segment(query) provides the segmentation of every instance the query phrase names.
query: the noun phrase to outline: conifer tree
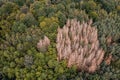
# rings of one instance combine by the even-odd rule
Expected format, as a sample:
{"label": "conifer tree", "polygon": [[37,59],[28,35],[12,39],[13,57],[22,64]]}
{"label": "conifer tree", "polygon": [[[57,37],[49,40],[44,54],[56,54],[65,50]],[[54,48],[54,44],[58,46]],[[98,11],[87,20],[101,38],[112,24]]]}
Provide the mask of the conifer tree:
{"label": "conifer tree", "polygon": [[90,23],[84,23],[86,22],[80,23],[75,19],[69,20],[68,18],[66,25],[64,25],[63,29],[58,28],[57,41],[57,45],[56,45],[58,53],[58,60],[62,60],[63,59],[67,60],[67,66],[70,67],[73,65],[76,65],[79,70],[82,70],[90,72],[94,72],[98,67],[102,61],[104,56],[104,52],[102,48],[100,48],[98,38],[97,29],[95,27],[91,27],[92,21],[91,19],[89,22]]}

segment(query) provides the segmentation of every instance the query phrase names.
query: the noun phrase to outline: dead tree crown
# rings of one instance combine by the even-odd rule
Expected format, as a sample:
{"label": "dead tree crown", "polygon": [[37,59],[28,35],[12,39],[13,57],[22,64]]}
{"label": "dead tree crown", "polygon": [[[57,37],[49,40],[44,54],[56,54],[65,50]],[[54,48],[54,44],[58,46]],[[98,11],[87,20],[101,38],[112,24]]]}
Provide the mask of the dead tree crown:
{"label": "dead tree crown", "polygon": [[102,48],[100,48],[98,39],[97,30],[95,27],[91,27],[92,21],[91,19],[88,23],[83,22],[81,23],[75,19],[70,20],[68,19],[66,24],[62,29],[58,28],[57,40],[57,44],[56,46],[58,54],[58,59],[59,61],[63,59],[67,60],[67,66],[70,67],[73,65],[76,65],[79,70],[81,70],[89,72],[95,72],[98,68],[103,59],[104,55],[104,52]]}

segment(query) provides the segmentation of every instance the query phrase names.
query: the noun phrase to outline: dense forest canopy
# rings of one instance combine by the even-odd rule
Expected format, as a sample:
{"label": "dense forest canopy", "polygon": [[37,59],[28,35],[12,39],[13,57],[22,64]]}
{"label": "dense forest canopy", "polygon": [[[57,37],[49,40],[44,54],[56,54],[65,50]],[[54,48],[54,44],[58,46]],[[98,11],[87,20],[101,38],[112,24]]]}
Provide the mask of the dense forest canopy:
{"label": "dense forest canopy", "polygon": [[[120,80],[120,0],[0,0],[0,80]],[[100,47],[105,51],[104,61],[100,64],[100,68],[93,73],[89,73],[85,71],[78,71],[75,65],[69,68],[67,66],[67,61],[65,60],[58,61],[57,58],[58,54],[57,56],[56,41],[58,28],[63,28],[66,23],[68,19],[77,19],[80,23],[85,22],[87,22],[92,19],[93,21],[92,26],[96,28],[98,32],[98,39],[100,43]],[[42,44],[44,45],[38,47],[37,45],[42,39],[44,43],[45,38],[49,41],[50,39],[50,44]]]}

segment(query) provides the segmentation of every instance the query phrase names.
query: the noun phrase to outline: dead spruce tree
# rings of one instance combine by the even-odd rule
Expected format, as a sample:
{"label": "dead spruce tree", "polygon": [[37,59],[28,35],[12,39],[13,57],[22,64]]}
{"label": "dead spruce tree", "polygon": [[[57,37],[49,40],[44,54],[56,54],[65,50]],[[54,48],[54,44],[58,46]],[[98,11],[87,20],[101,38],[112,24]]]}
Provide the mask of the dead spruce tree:
{"label": "dead spruce tree", "polygon": [[38,44],[37,42],[37,47],[39,51],[44,52],[46,51],[48,46],[50,43],[50,41],[48,37],[47,38],[45,35],[43,40],[39,40]]}
{"label": "dead spruce tree", "polygon": [[104,55],[104,51],[99,46],[99,42],[97,37],[98,37],[97,33],[97,29],[95,27],[91,27],[92,22],[90,19],[89,23],[86,23],[84,22],[80,24],[80,22],[75,19],[69,20],[68,18],[66,25],[64,25],[63,29],[58,28],[57,41],[57,46],[56,44],[58,55],[58,60],[62,60],[63,59],[67,60],[67,66],[70,67],[73,65],[76,65],[79,70],[81,70],[89,72],[95,72],[95,71],[99,66],[103,59]]}

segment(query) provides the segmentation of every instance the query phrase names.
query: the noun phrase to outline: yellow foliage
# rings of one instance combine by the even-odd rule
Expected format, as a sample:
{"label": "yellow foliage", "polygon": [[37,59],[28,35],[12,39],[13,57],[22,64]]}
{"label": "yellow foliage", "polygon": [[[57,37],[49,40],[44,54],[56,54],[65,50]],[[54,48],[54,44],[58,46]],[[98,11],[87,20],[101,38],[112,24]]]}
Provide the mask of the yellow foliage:
{"label": "yellow foliage", "polygon": [[23,13],[21,14],[20,15],[20,20],[24,19],[25,16],[27,16]]}
{"label": "yellow foliage", "polygon": [[58,23],[59,22],[57,17],[52,17],[50,18],[44,18],[43,21],[40,22],[40,26],[41,28],[48,27],[53,23],[56,22],[54,23]]}
{"label": "yellow foliage", "polygon": [[40,23],[41,28],[42,28],[46,26],[46,21],[45,23],[44,21]]}
{"label": "yellow foliage", "polygon": [[120,11],[120,6],[117,6],[117,11]]}

